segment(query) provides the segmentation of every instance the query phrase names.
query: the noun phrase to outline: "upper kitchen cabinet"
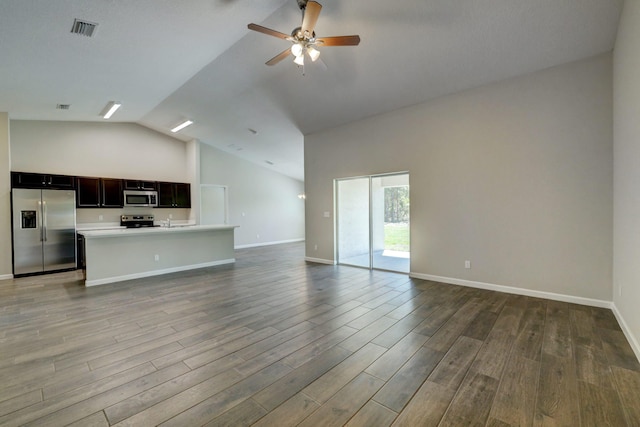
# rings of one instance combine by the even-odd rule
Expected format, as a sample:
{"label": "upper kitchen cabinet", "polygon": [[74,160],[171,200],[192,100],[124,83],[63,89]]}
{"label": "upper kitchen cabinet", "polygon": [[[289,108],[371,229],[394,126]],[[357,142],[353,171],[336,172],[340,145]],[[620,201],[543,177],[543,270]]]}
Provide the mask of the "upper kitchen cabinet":
{"label": "upper kitchen cabinet", "polygon": [[131,180],[124,180],[124,190],[137,190],[152,191],[157,190],[156,181]]}
{"label": "upper kitchen cabinet", "polygon": [[158,207],[163,208],[191,208],[190,185],[191,184],[185,183],[158,182]]}
{"label": "upper kitchen cabinet", "polygon": [[77,177],[77,195],[76,204],[78,208],[119,208],[123,207],[123,189],[122,180],[118,179],[105,178]]}
{"label": "upper kitchen cabinet", "polygon": [[119,208],[123,207],[124,203],[123,192],[123,182],[121,179],[101,178],[101,199],[102,207],[109,208]]}
{"label": "upper kitchen cabinet", "polygon": [[12,172],[12,187],[17,188],[41,188],[64,189],[75,189],[75,178],[71,176],[34,173]]}
{"label": "upper kitchen cabinet", "polygon": [[76,206],[79,208],[100,207],[100,178],[81,177],[77,177],[77,183]]}

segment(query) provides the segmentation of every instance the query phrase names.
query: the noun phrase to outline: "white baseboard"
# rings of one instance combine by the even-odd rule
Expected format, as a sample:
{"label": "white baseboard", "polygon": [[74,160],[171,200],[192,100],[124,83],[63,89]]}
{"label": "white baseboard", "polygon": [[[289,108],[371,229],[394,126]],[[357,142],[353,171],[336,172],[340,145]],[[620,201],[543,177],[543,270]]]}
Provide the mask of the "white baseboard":
{"label": "white baseboard", "polygon": [[589,306],[612,309],[613,303],[609,301],[587,298],[555,293],[507,286],[466,280],[462,279],[451,278],[419,273],[410,273],[410,277],[469,287],[495,291],[513,294],[535,297]]}
{"label": "white baseboard", "polygon": [[233,263],[235,262],[235,258],[229,259],[221,260],[198,264],[163,269],[131,274],[120,276],[116,276],[102,279],[88,280],[84,282],[87,287],[100,285],[148,277],[190,270],[215,266]]}
{"label": "white baseboard", "polygon": [[13,279],[13,275],[11,274],[7,274],[5,275],[0,275],[0,280],[6,280]]}
{"label": "white baseboard", "polygon": [[612,310],[622,330],[637,358],[640,362],[640,344],[634,335],[632,334],[630,329],[614,303],[612,303]]}
{"label": "white baseboard", "polygon": [[335,265],[336,263],[334,260],[322,259],[319,258],[305,257],[305,261],[316,263],[332,265]]}
{"label": "white baseboard", "polygon": [[240,249],[257,247],[275,245],[288,243],[301,242],[305,241],[304,237],[298,239],[284,240],[280,241],[264,242],[256,243],[252,244],[238,245],[233,248],[235,249]]}

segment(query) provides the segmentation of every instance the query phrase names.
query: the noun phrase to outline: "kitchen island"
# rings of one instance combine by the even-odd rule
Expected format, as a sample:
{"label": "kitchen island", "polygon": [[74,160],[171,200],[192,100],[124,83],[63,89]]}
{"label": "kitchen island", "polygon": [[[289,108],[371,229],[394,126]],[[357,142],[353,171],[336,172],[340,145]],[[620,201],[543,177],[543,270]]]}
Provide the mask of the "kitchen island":
{"label": "kitchen island", "polygon": [[86,230],[77,232],[84,237],[85,273],[85,286],[92,286],[170,273],[231,263],[235,262],[234,253],[234,229],[238,226],[230,225],[193,225],[188,226],[136,228],[123,228],[100,230]]}

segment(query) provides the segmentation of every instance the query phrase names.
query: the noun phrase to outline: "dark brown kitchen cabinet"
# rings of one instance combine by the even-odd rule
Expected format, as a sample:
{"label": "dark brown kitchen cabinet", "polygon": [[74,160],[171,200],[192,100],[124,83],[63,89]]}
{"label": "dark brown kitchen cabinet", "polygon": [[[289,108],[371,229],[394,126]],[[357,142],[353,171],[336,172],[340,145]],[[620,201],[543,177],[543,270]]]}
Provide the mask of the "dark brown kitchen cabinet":
{"label": "dark brown kitchen cabinet", "polygon": [[77,187],[76,206],[79,208],[119,208],[123,207],[122,179],[83,177],[77,177]]}
{"label": "dark brown kitchen cabinet", "polygon": [[136,190],[153,191],[157,189],[155,181],[133,180],[124,180],[124,189],[129,190]]}
{"label": "dark brown kitchen cabinet", "polygon": [[158,182],[158,208],[191,208],[190,188],[190,184],[185,183]]}
{"label": "dark brown kitchen cabinet", "polygon": [[107,208],[120,208],[124,206],[123,189],[123,183],[121,179],[101,178],[101,206]]}
{"label": "dark brown kitchen cabinet", "polygon": [[64,189],[75,189],[75,180],[73,176],[59,175],[35,173],[12,172],[12,187],[17,188],[41,188]]}
{"label": "dark brown kitchen cabinet", "polygon": [[87,208],[91,207],[95,208],[100,207],[100,178],[78,177],[77,180],[76,206],[79,208]]}

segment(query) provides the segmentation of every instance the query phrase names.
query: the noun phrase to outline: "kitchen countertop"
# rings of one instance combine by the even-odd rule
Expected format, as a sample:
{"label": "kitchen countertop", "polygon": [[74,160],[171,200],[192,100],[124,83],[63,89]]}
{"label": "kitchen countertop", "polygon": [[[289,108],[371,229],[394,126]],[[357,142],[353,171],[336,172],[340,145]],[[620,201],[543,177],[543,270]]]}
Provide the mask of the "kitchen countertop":
{"label": "kitchen countertop", "polygon": [[[95,230],[107,230],[122,229],[126,229],[126,227],[121,225],[119,222],[100,222],[98,223],[87,223],[77,224],[76,227],[77,232],[81,232]],[[176,227],[193,226],[197,224],[188,220],[173,220],[172,223],[172,227]],[[162,226],[166,221],[155,221],[153,226],[158,227]]]}
{"label": "kitchen countertop", "polygon": [[154,235],[164,233],[184,233],[210,231],[235,229],[238,225],[229,225],[225,224],[215,225],[182,225],[178,224],[170,227],[153,227],[127,228],[121,227],[105,229],[78,229],[77,233],[82,235],[86,238],[96,238],[119,237],[131,236]]}
{"label": "kitchen countertop", "polygon": [[80,232],[96,230],[108,230],[121,229],[125,229],[126,227],[118,225],[83,225],[81,226],[77,226],[76,229],[77,232]]}

